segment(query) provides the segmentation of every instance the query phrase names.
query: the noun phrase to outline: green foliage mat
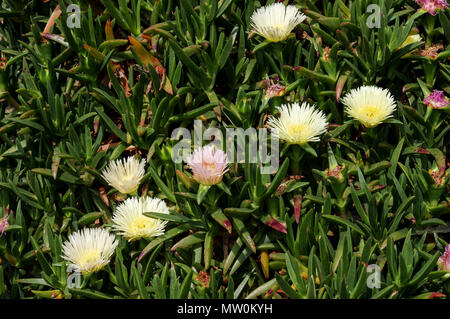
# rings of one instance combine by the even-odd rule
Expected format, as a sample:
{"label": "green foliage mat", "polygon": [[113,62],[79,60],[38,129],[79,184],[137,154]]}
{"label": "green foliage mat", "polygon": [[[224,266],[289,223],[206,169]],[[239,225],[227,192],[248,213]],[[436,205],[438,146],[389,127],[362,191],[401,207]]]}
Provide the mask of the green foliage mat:
{"label": "green foliage mat", "polygon": [[[3,0],[0,10],[0,95],[1,99],[0,146],[0,297],[12,298],[445,298],[450,292],[449,274],[437,266],[449,239],[449,176],[447,150],[449,142],[448,107],[436,109],[426,105],[424,100],[435,89],[450,94],[449,68],[450,9],[440,11],[434,16],[421,9],[415,1],[392,0],[284,1],[298,8],[307,16],[283,42],[272,43],[251,32],[251,14],[258,8],[275,1],[233,0],[57,0]],[[327,115],[328,128],[319,141],[298,147],[280,141],[279,170],[274,174],[262,174],[258,163],[231,163],[220,184],[209,187],[199,186],[186,163],[173,163],[171,156],[178,140],[171,138],[173,130],[182,127],[194,133],[194,119],[203,128],[263,128],[281,104],[306,101]],[[103,179],[102,172],[111,161],[133,155],[146,160],[145,173],[136,194],[162,198],[170,208],[170,215],[148,212],[147,216],[168,220],[161,236],[130,241],[115,233],[119,243],[109,263],[101,270],[82,277],[75,287],[62,251],[68,236],[85,227],[111,229],[113,213],[128,195],[120,194]],[[373,85],[390,90],[398,106],[390,119],[369,130],[347,116],[340,98],[361,85]],[[379,28],[367,26],[373,12],[366,9],[372,3],[379,4]],[[421,35],[418,41],[407,42],[410,35]]]}

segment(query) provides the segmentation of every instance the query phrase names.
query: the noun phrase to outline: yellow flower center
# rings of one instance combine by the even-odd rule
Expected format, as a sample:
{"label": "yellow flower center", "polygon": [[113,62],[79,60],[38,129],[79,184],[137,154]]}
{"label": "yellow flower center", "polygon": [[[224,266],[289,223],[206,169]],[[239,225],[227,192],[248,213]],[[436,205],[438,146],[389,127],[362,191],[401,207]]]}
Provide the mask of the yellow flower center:
{"label": "yellow flower center", "polygon": [[130,175],[126,175],[124,176],[123,177],[123,181],[128,181],[132,180],[135,176]]}
{"label": "yellow flower center", "polygon": [[151,227],[154,222],[154,220],[145,216],[141,216],[133,220],[131,227],[132,232],[137,233],[146,229],[151,228]]}
{"label": "yellow flower center", "polygon": [[266,39],[267,39],[272,42],[279,42],[284,40],[288,37],[289,33],[286,32],[286,27],[283,25],[279,24],[275,24],[270,26],[272,32],[265,34]]}
{"label": "yellow flower center", "polygon": [[366,106],[361,107],[359,111],[362,117],[361,121],[365,126],[369,128],[377,126],[379,124],[380,110],[375,106],[370,105],[366,105]]}
{"label": "yellow flower center", "polygon": [[378,116],[379,115],[379,111],[378,108],[371,105],[368,105],[361,108],[361,113],[368,117],[369,119],[373,119],[373,118]]}
{"label": "yellow flower center", "polygon": [[290,134],[295,135],[299,135],[303,134],[307,129],[308,131],[308,126],[301,123],[294,123],[289,125],[288,129],[290,133]]}
{"label": "yellow flower center", "polygon": [[214,171],[216,166],[215,163],[211,163],[203,162],[202,164],[202,168],[208,170],[209,172],[213,172]]}
{"label": "yellow flower center", "polygon": [[97,250],[90,250],[86,252],[85,252],[83,256],[81,256],[80,264],[83,265],[85,265],[96,262],[100,257],[100,252]]}

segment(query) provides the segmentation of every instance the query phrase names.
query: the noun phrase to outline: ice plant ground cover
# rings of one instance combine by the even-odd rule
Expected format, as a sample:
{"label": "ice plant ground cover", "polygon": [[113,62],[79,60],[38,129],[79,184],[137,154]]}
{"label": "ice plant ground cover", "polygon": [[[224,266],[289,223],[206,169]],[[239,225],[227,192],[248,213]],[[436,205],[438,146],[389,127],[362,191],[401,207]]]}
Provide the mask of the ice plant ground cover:
{"label": "ice plant ground cover", "polygon": [[[450,294],[449,159],[450,10],[446,0],[333,0],[262,1],[246,0],[118,0],[67,0],[49,1],[3,0],[0,9],[0,259],[0,297],[9,299],[28,298],[331,298],[446,298]],[[268,175],[258,152],[256,161],[230,159],[224,140],[212,135],[195,136],[194,123],[200,123],[203,132],[217,127],[222,133],[231,128],[244,133],[252,129],[268,129],[266,145],[269,154],[277,154],[277,169]],[[172,159],[180,140],[170,137],[178,127],[191,131],[190,155],[181,164]],[[256,142],[250,138],[244,144],[247,152]]]}

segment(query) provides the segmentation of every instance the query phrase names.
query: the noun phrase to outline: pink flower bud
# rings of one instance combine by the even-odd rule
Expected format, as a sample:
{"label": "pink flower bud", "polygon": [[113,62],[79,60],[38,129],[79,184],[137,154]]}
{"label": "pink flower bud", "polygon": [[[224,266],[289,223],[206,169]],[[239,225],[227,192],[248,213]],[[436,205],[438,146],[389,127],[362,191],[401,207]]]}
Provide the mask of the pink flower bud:
{"label": "pink flower bud", "polygon": [[415,0],[417,4],[421,6],[423,10],[429,11],[428,12],[428,13],[434,16],[441,10],[445,10],[449,5],[446,0]]}
{"label": "pink flower bud", "polygon": [[424,100],[424,104],[433,108],[442,108],[448,105],[448,99],[444,96],[443,91],[437,90],[435,90],[427,96]]}
{"label": "pink flower bud", "polygon": [[9,225],[8,219],[8,215],[6,215],[6,216],[0,219],[0,236],[2,236],[6,230]]}

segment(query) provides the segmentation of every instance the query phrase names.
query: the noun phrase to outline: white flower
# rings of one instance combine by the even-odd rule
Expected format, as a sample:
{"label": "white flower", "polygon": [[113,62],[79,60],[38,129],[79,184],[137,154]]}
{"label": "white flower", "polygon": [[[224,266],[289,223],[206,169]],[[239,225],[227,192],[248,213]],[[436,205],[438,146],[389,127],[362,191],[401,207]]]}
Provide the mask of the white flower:
{"label": "white flower", "polygon": [[112,161],[102,172],[102,177],[112,186],[120,192],[124,194],[128,194],[133,192],[137,190],[139,186],[140,181],[146,172],[144,168],[146,162],[144,158],[140,161],[134,157],[131,156],[126,159]]}
{"label": "white flower", "polygon": [[295,6],[291,5],[286,6],[281,3],[275,3],[268,6],[257,9],[251,16],[251,25],[255,32],[272,42],[279,42],[285,40],[293,29],[300,23],[306,19],[306,16],[299,11]]}
{"label": "white flower", "polygon": [[325,114],[320,110],[315,109],[314,105],[310,106],[306,101],[301,106],[297,103],[290,104],[284,104],[277,108],[280,112],[280,117],[278,118],[270,116],[267,123],[274,135],[285,141],[294,144],[304,144],[310,142],[316,142],[320,140],[320,135],[326,132],[327,126],[328,125]]}
{"label": "white flower", "polygon": [[352,89],[342,100],[342,103],[346,106],[345,111],[349,116],[357,120],[367,128],[371,128],[375,127],[386,119],[392,116],[392,114],[396,109],[396,103],[392,95],[388,90],[374,86],[362,86],[356,89]]}
{"label": "white flower", "polygon": [[108,230],[101,228],[85,228],[70,235],[68,240],[63,245],[63,254],[62,258],[68,261],[76,270],[85,274],[98,271],[108,264],[118,243],[114,235],[110,234]]}
{"label": "white flower", "polygon": [[163,235],[167,221],[151,218],[144,215],[143,213],[152,212],[169,214],[169,210],[166,204],[163,200],[157,198],[153,198],[146,196],[148,197],[134,197],[126,199],[123,203],[118,206],[115,211],[112,218],[113,224],[113,228],[130,241],[142,238],[148,238]]}
{"label": "white flower", "polygon": [[202,147],[200,147],[193,152],[187,160],[187,162],[193,173],[194,179],[199,183],[205,185],[214,185],[220,183],[224,174],[224,173],[228,171],[228,160],[225,152],[219,149],[215,149],[214,145],[212,144]]}

